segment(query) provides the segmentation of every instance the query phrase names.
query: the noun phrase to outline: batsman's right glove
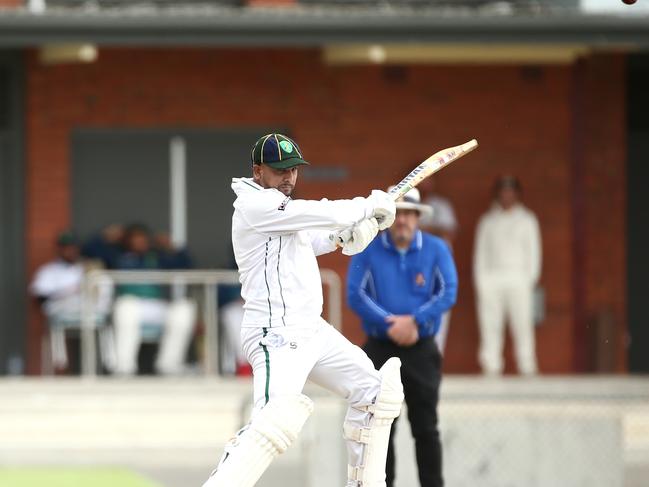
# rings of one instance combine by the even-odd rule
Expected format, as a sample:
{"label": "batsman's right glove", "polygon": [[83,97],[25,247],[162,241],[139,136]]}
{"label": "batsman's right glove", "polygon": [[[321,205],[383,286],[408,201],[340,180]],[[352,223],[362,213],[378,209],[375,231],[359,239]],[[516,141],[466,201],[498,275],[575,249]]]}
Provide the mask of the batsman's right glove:
{"label": "batsman's right glove", "polygon": [[379,190],[373,190],[367,199],[374,208],[373,215],[377,221],[379,230],[384,230],[389,227],[394,223],[396,211],[395,203],[392,197],[386,192]]}

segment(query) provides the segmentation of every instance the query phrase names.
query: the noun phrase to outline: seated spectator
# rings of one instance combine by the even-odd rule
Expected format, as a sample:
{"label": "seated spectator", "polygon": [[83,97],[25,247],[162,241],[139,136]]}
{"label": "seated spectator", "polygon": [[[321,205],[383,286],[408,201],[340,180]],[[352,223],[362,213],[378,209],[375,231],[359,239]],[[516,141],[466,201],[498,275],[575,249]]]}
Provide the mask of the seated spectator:
{"label": "seated spectator", "polygon": [[[121,375],[132,375],[137,372],[137,359],[142,337],[142,325],[160,325],[162,329],[162,337],[155,364],[156,371],[166,375],[183,373],[184,361],[195,324],[196,308],[193,302],[185,298],[168,301],[161,285],[145,284],[125,284],[117,286],[117,298],[114,306],[113,321],[115,327],[117,363],[116,372]],[[178,252],[169,247],[161,250],[153,248],[150,233],[144,225],[131,225],[125,229],[122,252],[111,267],[122,270],[147,270],[176,268],[179,263],[190,264],[186,252]]]}
{"label": "seated spectator", "polygon": [[88,241],[82,246],[81,252],[83,256],[89,259],[100,260],[105,268],[110,268],[114,267],[115,263],[122,251],[121,244],[124,234],[124,227],[119,224],[110,224],[104,228],[98,233],[90,237]]}
{"label": "seated spectator", "polygon": [[[70,328],[79,328],[81,321],[82,299],[82,287],[84,275],[84,266],[80,258],[80,249],[78,241],[71,232],[64,232],[57,237],[57,258],[39,267],[30,286],[30,292],[37,298],[48,321],[49,327]],[[96,315],[95,321],[102,323],[107,316],[112,293],[110,287],[101,287],[95,306]],[[66,368],[68,364],[68,358],[63,334],[59,334],[55,340],[61,343],[53,343],[52,361],[56,369]]]}
{"label": "seated spectator", "polygon": [[192,267],[191,258],[187,249],[183,248],[177,249],[173,244],[168,233],[157,233],[153,240],[155,250],[158,252],[162,268],[169,269],[188,269]]}

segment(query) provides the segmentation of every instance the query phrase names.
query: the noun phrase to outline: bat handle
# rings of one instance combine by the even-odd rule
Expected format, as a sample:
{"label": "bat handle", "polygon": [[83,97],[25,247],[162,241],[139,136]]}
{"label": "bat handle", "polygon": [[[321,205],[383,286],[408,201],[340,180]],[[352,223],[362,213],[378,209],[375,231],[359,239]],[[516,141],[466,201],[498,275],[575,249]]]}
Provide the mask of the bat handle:
{"label": "bat handle", "polygon": [[[352,233],[353,235],[352,229],[353,227],[344,230],[337,236],[336,245],[340,247],[342,247],[352,239]],[[376,220],[373,216],[371,220]]]}
{"label": "bat handle", "polygon": [[345,245],[352,237],[352,232],[350,228],[343,230],[337,237],[338,241],[336,242],[339,247],[341,247]]}

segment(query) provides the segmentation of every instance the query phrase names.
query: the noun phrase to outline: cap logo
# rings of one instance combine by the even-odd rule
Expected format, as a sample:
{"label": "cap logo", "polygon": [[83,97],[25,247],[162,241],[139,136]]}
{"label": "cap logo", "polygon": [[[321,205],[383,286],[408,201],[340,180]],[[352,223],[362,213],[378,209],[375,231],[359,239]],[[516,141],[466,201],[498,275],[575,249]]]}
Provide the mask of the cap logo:
{"label": "cap logo", "polygon": [[289,141],[283,140],[282,140],[279,144],[281,148],[284,152],[289,153],[289,154],[293,152],[293,146]]}

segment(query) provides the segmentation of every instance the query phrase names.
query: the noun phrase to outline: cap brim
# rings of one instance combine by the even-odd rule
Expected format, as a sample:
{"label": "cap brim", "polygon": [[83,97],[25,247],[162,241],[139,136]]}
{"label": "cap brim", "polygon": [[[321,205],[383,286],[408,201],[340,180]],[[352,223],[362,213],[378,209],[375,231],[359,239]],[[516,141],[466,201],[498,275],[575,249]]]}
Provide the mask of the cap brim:
{"label": "cap brim", "polygon": [[286,169],[301,165],[309,165],[309,163],[298,157],[293,157],[282,160],[270,163],[264,163],[273,168],[280,169]]}
{"label": "cap brim", "polygon": [[414,210],[419,212],[421,216],[432,216],[433,212],[433,208],[428,205],[409,202],[398,201],[395,204],[397,210]]}

